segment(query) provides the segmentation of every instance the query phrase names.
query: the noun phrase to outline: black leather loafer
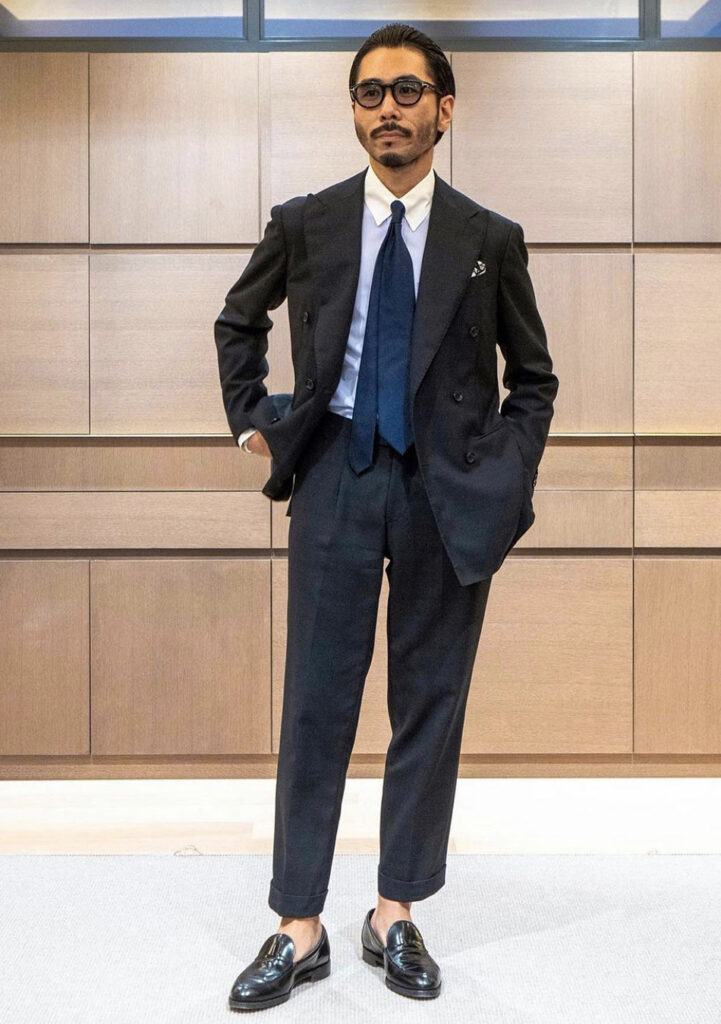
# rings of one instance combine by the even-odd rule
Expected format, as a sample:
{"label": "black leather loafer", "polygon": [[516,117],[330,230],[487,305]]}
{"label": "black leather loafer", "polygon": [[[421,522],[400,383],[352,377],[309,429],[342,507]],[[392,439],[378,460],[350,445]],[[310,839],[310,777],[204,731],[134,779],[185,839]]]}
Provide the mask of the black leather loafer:
{"label": "black leather loafer", "polygon": [[288,1000],[294,986],[300,982],[325,978],[330,974],[330,950],[328,937],[325,927],[321,923],[322,933],[317,945],[304,956],[294,962],[295,944],[291,936],[283,932],[274,933],[264,941],[256,958],[239,974],[232,987],[229,999],[229,1008],[236,1010],[252,1010],[266,1008]]}
{"label": "black leather loafer", "polygon": [[427,951],[421,934],[414,922],[402,919],[392,923],[388,929],[384,947],[370,920],[375,908],[371,908],[365,918],[361,935],[363,960],[371,965],[385,967],[385,985],[396,993],[416,998],[433,998],[439,996],[441,989],[441,972],[439,966]]}

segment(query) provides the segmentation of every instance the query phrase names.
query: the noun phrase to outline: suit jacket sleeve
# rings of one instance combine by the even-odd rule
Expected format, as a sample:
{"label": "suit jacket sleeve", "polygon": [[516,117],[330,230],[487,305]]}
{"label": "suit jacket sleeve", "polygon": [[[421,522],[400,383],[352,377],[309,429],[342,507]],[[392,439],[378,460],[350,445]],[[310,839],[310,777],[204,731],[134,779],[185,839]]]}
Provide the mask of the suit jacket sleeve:
{"label": "suit jacket sleeve", "polygon": [[262,239],[256,246],[243,273],[227,294],[224,307],[213,325],[217,351],[221,389],[228,423],[237,444],[242,432],[253,426],[250,416],[251,411],[267,391],[263,382],[270,369],[266,356],[268,348],[267,334],[273,324],[266,311],[277,308],[286,298],[287,257],[280,203],[273,207]]}
{"label": "suit jacket sleeve", "polygon": [[521,225],[513,221],[499,271],[497,338],[506,364],[503,375],[503,384],[510,392],[501,404],[500,413],[508,418],[519,445],[529,477],[534,485],[553,415],[553,405],[558,389],[558,379],[552,371],[552,361],[548,350],[546,334],[537,306],[533,286],[528,271],[528,254]]}

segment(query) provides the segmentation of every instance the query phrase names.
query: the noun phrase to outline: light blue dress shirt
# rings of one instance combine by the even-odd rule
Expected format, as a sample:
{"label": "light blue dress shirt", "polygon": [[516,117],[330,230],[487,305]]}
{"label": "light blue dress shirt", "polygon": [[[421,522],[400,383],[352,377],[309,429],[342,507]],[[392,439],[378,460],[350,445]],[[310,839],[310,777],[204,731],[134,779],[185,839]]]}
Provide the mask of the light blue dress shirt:
{"label": "light blue dress shirt", "polygon": [[[412,188],[401,197],[397,197],[385,186],[369,164],[365,177],[360,270],[352,318],[341,375],[336,389],[329,402],[328,410],[352,419],[358,374],[360,366],[373,274],[379,250],[388,230],[391,214],[391,204],[396,198],[400,198],[406,208],[401,228],[402,236],[412,259],[415,291],[417,295],[435,179],[433,168]],[[240,434],[239,445],[254,432],[253,427]]]}

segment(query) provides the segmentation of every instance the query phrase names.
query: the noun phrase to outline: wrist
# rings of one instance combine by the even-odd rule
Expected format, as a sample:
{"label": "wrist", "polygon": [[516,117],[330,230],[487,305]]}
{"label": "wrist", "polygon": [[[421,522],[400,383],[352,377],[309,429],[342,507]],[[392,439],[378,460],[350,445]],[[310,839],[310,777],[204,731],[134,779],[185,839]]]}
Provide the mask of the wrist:
{"label": "wrist", "polygon": [[250,428],[240,434],[239,440],[239,444],[242,449],[247,453],[252,454],[252,451],[248,448],[247,443],[252,436],[257,432],[255,428]]}

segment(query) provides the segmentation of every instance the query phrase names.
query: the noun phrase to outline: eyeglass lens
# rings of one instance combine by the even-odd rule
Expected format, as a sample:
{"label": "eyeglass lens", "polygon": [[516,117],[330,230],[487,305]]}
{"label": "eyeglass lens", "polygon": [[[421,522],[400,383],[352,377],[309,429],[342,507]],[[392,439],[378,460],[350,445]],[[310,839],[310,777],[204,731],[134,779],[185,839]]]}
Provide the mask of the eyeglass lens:
{"label": "eyeglass lens", "polygon": [[[410,105],[416,102],[423,91],[421,83],[413,80],[400,80],[392,84],[392,90],[395,101],[402,105]],[[356,96],[361,105],[371,107],[379,105],[386,92],[379,83],[370,82],[359,85],[356,90]]]}

